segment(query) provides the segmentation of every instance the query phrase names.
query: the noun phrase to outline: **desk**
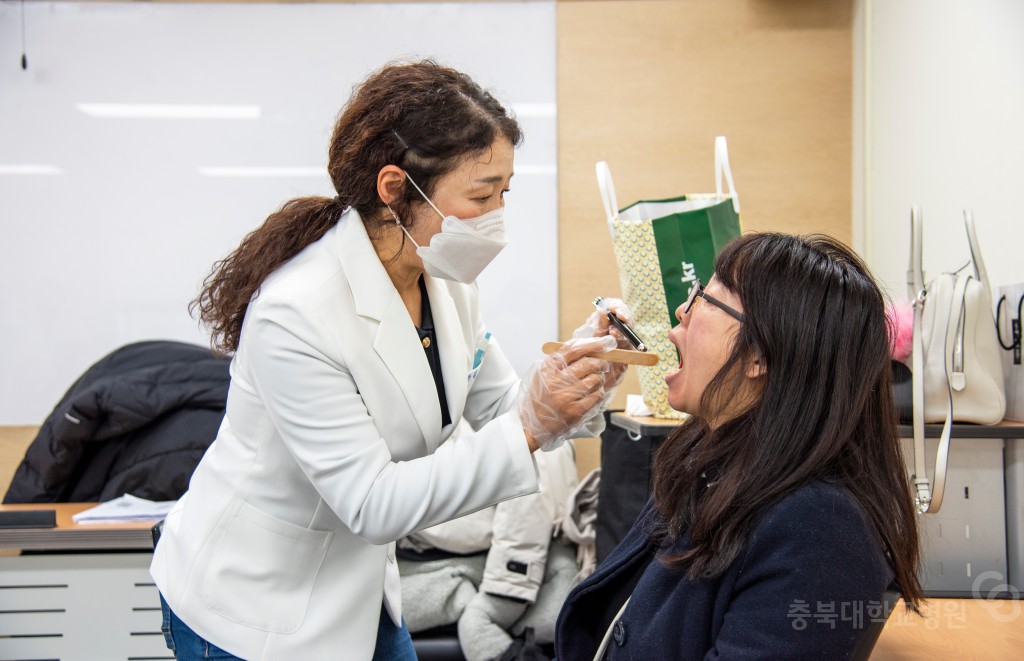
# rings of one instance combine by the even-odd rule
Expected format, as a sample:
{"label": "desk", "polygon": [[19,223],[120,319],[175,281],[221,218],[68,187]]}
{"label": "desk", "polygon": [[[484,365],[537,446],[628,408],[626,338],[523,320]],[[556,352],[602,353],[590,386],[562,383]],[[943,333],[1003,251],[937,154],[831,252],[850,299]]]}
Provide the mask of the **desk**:
{"label": "desk", "polygon": [[0,510],[56,509],[58,526],[51,529],[0,529],[0,547],[12,554],[0,558],[0,659],[60,659],[64,661],[102,661],[140,659],[173,659],[160,631],[161,617],[158,593],[148,570],[152,555],[151,523],[77,525],[71,519],[72,514],[90,507],[95,503],[0,506]]}
{"label": "desk", "polygon": [[621,413],[610,413],[610,423],[627,431],[634,435],[634,439],[638,436],[653,438],[659,438],[666,435],[675,428],[680,425],[682,421],[658,419],[654,417],[632,416]]}
{"label": "desk", "polygon": [[158,520],[134,523],[116,523],[78,524],[73,521],[73,515],[97,505],[99,503],[59,503],[55,504],[0,505],[0,511],[17,511],[51,509],[56,511],[57,526],[53,528],[21,529],[0,529],[0,549],[16,549],[26,551],[54,550],[67,551],[94,550],[98,549],[107,551],[137,549],[152,551],[153,547],[151,529]]}
{"label": "desk", "polygon": [[[920,520],[923,556],[922,581],[926,594],[933,597],[1005,596],[1005,584],[1024,591],[1024,423],[1007,421],[998,425],[956,424],[952,426],[950,457],[944,501],[939,513],[924,515]],[[643,437],[659,441],[679,425],[678,421],[611,413],[610,423],[628,431],[634,440]],[[941,425],[926,425],[927,450],[930,466],[934,462]],[[913,456],[911,425],[899,425],[899,433],[904,442],[903,452],[911,473]]]}

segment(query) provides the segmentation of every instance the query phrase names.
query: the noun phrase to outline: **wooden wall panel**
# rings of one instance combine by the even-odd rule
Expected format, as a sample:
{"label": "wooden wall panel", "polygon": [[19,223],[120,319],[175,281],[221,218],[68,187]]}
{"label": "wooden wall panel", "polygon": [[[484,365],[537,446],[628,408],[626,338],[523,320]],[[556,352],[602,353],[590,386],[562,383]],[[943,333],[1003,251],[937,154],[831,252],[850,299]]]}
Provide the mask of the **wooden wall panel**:
{"label": "wooden wall panel", "polygon": [[6,493],[17,469],[23,460],[28,447],[38,433],[38,426],[0,426],[0,501]]}

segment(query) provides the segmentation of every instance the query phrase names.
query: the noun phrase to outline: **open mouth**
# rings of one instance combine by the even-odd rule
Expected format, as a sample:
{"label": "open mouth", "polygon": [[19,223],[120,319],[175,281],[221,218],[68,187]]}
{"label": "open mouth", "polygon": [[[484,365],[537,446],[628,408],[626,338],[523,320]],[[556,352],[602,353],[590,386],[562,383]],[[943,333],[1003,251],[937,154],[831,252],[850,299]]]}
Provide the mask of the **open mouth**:
{"label": "open mouth", "polygon": [[684,362],[681,353],[677,350],[677,355],[678,361],[676,366],[674,369],[670,369],[668,373],[664,375],[666,379],[670,378],[680,373],[684,366]]}

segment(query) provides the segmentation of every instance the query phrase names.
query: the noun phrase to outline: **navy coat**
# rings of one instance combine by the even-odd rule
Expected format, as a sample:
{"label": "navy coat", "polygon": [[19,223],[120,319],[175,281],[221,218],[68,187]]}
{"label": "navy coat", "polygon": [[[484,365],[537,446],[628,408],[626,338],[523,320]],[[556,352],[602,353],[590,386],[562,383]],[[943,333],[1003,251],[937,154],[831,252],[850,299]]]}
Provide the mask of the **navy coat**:
{"label": "navy coat", "polygon": [[[626,537],[594,573],[571,592],[561,610],[556,629],[556,653],[559,661],[591,660],[611,620],[632,592],[631,600],[614,630],[607,654],[610,659],[660,660],[665,659],[841,659],[851,657],[873,618],[884,619],[883,594],[894,576],[872,528],[851,494],[836,486],[816,481],[804,486],[770,507],[759,517],[735,561],[717,578],[691,581],[682,572],[667,570],[655,557],[657,551],[646,532],[659,515],[650,500]],[[685,533],[669,551],[679,551],[689,544]]]}

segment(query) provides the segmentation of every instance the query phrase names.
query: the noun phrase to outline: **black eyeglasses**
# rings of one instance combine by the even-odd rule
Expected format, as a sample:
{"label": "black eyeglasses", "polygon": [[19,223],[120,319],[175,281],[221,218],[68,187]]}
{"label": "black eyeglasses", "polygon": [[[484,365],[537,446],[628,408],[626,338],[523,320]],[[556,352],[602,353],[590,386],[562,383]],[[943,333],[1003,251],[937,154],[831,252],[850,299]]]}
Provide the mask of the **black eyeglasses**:
{"label": "black eyeglasses", "polygon": [[690,291],[689,296],[685,304],[684,313],[689,314],[694,303],[698,297],[702,298],[725,312],[742,323],[746,323],[745,315],[710,295],[706,293],[704,287],[698,278],[694,283]]}

